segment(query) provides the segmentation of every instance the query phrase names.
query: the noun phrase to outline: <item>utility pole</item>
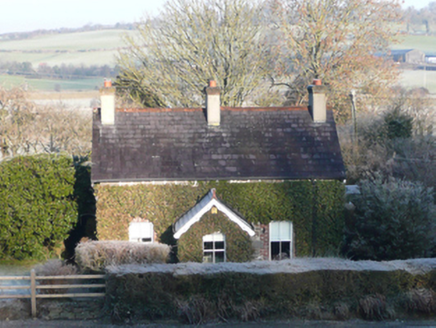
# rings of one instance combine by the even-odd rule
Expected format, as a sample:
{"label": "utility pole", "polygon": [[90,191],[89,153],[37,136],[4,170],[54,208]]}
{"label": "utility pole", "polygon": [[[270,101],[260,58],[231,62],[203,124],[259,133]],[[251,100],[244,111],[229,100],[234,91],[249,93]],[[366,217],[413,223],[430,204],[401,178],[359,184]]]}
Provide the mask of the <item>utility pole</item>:
{"label": "utility pole", "polygon": [[353,123],[353,140],[356,145],[357,143],[357,126],[356,113],[356,109],[355,100],[356,92],[353,88],[353,90],[351,90],[350,94],[349,94],[351,102],[352,121]]}

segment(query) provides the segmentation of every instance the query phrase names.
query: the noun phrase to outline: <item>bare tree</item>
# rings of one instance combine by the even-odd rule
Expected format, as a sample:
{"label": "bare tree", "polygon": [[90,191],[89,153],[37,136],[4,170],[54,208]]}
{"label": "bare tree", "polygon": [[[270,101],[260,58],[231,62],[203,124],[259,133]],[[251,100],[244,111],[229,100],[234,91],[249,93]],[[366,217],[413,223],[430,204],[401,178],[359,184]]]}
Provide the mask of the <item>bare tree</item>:
{"label": "bare tree", "polygon": [[[118,59],[120,74],[117,80],[118,87],[124,90],[135,102],[150,106],[200,106],[203,100],[202,92],[207,78],[215,79],[222,90],[221,99],[223,105],[232,106],[241,106],[250,94],[255,102],[257,90],[264,88],[266,77],[271,65],[271,50],[264,46],[265,27],[263,18],[264,12],[261,2],[250,0],[175,0],[167,2],[159,17],[154,19],[148,18],[138,24],[139,38],[127,37],[128,50],[121,52]],[[262,99],[264,104],[269,101]]]}
{"label": "bare tree", "polygon": [[27,95],[22,89],[16,88],[8,90],[0,88],[0,160],[5,158],[23,154],[65,152],[77,155],[84,155],[88,154],[91,148],[91,113],[85,113],[65,108],[61,106],[55,108],[49,107],[38,106],[27,99]]}
{"label": "bare tree", "polygon": [[0,88],[0,153],[1,157],[13,156],[17,154],[21,151],[26,152],[30,152],[35,148],[37,141],[30,138],[32,134],[29,124],[29,122],[35,120],[35,105],[26,100],[25,93],[22,89],[16,88],[9,90]]}
{"label": "bare tree", "polygon": [[389,0],[383,1],[371,0],[284,0],[277,3],[275,9],[278,18],[275,22],[281,35],[278,46],[282,52],[281,61],[277,68],[278,77],[274,81],[276,85],[282,85],[289,88],[288,97],[291,103],[300,104],[307,101],[307,94],[306,87],[315,79],[322,79],[326,84],[330,84],[333,97],[331,99],[339,115],[345,115],[344,108],[340,106],[345,102],[351,89],[355,89],[376,96],[385,92],[396,79],[398,73],[393,63],[380,53],[387,53],[387,47],[395,40],[396,34],[395,26],[388,23],[399,20],[401,13],[397,0]]}

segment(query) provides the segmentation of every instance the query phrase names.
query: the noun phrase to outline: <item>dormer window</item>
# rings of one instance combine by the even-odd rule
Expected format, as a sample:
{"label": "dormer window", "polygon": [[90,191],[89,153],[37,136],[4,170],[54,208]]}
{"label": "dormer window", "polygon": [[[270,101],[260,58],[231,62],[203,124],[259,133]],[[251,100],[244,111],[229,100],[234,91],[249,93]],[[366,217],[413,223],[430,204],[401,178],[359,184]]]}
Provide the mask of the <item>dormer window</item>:
{"label": "dormer window", "polygon": [[217,263],[226,262],[225,243],[225,236],[220,233],[215,233],[203,236],[203,263]]}
{"label": "dormer window", "polygon": [[154,230],[153,223],[149,222],[131,222],[129,228],[129,241],[134,242],[146,243],[150,243],[154,242]]}

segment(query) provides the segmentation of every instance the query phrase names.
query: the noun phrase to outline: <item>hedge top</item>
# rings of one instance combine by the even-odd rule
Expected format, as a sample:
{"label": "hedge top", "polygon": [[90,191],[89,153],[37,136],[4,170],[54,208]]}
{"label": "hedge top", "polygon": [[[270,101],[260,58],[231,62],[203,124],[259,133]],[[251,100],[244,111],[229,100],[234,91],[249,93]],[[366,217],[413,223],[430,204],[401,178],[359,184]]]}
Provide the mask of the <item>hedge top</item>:
{"label": "hedge top", "polygon": [[168,273],[175,275],[211,274],[228,273],[272,274],[283,273],[298,273],[323,270],[328,271],[332,270],[353,271],[406,271],[412,274],[424,274],[436,270],[436,259],[432,258],[386,261],[379,262],[375,261],[355,261],[338,258],[297,258],[293,259],[278,261],[259,261],[240,263],[216,263],[212,264],[204,263],[194,263],[190,262],[186,263],[170,264],[155,264],[147,266],[131,265],[112,266],[108,267],[108,273],[120,275],[133,273],[134,274],[140,274],[153,272]]}

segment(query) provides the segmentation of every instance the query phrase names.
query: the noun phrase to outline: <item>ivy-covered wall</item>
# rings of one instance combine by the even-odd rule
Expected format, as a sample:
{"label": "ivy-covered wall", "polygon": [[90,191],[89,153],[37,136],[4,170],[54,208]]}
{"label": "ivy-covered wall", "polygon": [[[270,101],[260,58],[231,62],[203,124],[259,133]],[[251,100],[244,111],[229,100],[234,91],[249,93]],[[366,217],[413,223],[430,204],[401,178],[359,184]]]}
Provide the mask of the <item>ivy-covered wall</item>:
{"label": "ivy-covered wall", "polygon": [[155,185],[141,184],[129,186],[94,185],[97,198],[97,237],[101,240],[128,240],[128,225],[134,217],[144,218],[153,222],[159,241],[176,246],[176,242],[173,238],[172,223],[197,203],[212,188],[216,188],[217,196],[229,206],[241,214],[248,222],[268,224],[271,220],[289,220],[293,222],[295,237],[296,256],[305,256],[315,254],[321,255],[331,252],[336,252],[342,239],[344,223],[343,209],[345,188],[340,181],[313,181],[306,180],[271,183],[267,182],[249,183],[230,183],[226,181],[213,181],[193,183],[186,185]]}

